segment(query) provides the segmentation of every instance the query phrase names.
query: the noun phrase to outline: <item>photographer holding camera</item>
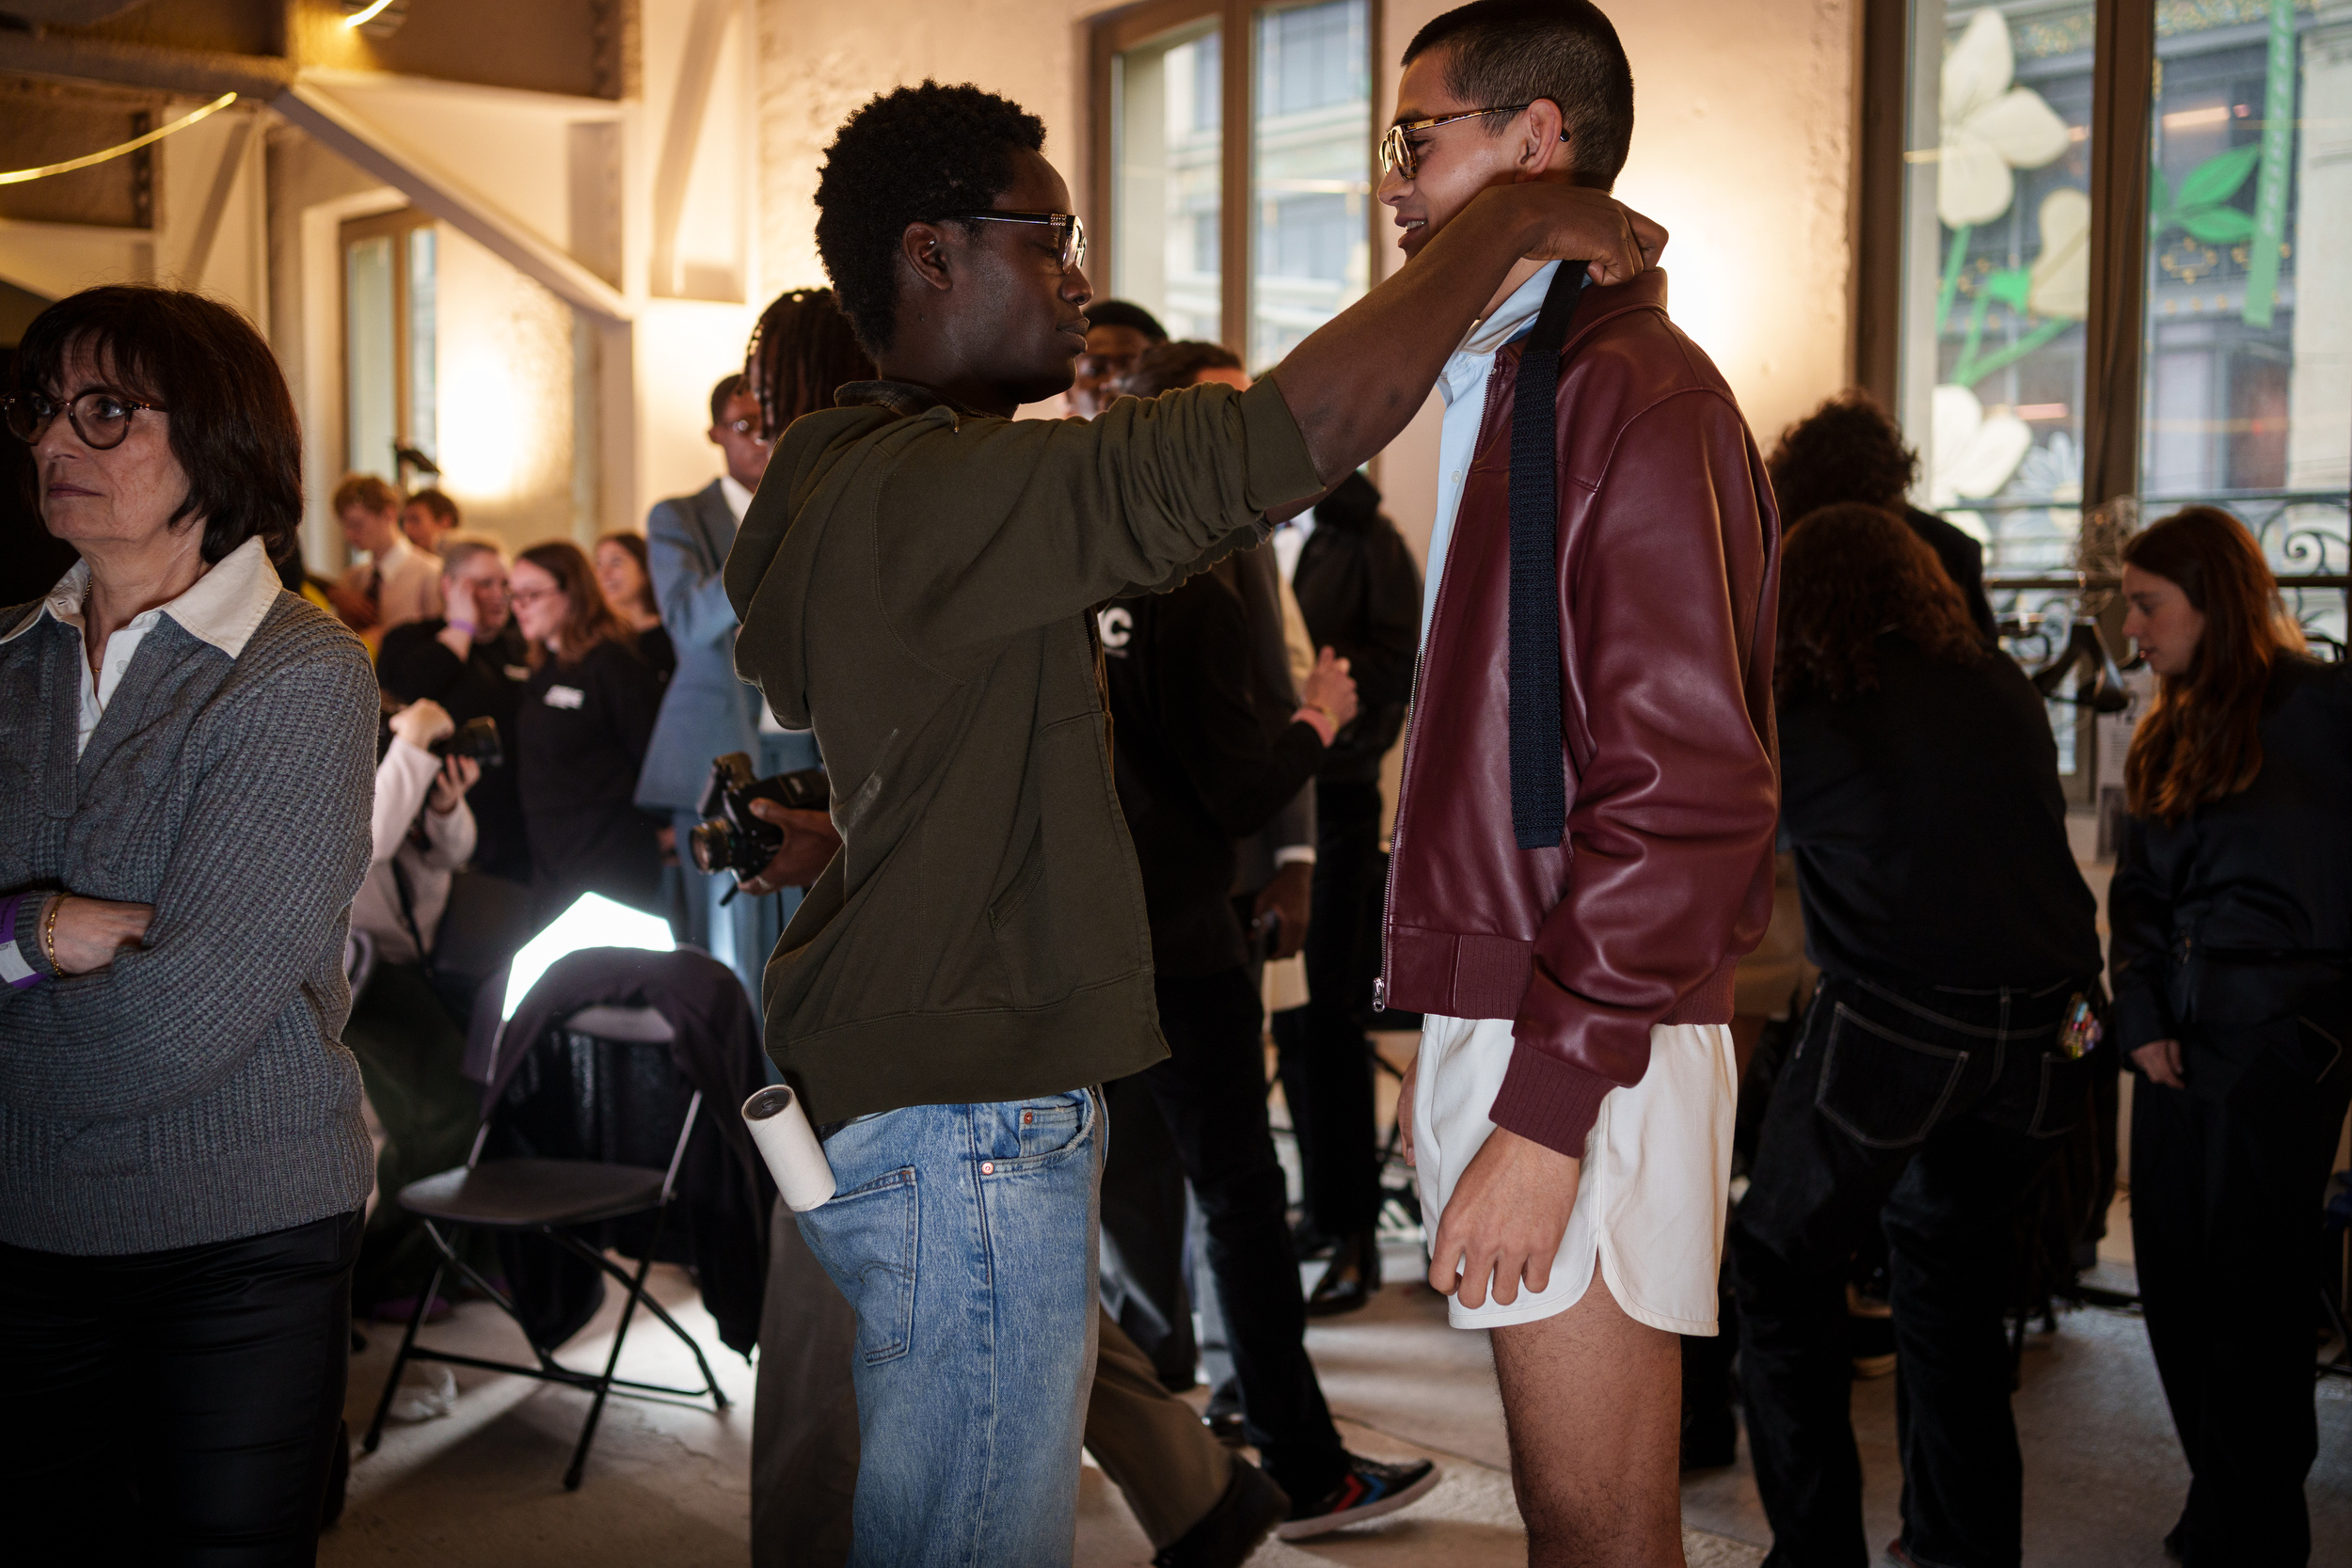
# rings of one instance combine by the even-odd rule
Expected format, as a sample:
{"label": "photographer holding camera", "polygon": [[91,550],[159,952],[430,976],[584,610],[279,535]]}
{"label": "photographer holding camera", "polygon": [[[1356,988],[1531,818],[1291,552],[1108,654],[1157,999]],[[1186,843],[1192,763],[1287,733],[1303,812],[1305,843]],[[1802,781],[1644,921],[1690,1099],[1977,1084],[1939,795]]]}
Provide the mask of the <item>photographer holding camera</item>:
{"label": "photographer holding camera", "polygon": [[355,1002],[344,1039],[359,1061],[363,1086],[388,1135],[376,1160],[378,1201],[364,1231],[352,1290],[359,1312],[402,1322],[431,1275],[435,1253],[419,1219],[391,1199],[410,1180],[463,1164],[479,1123],[478,1090],[459,1073],[466,1035],[426,972],[454,876],[474,851],[478,828],[465,797],[482,776],[482,762],[451,747],[459,728],[447,709],[428,699],[409,704],[389,721],[390,737],[375,770],[370,869],[352,908],[352,927],[373,942],[376,962]]}

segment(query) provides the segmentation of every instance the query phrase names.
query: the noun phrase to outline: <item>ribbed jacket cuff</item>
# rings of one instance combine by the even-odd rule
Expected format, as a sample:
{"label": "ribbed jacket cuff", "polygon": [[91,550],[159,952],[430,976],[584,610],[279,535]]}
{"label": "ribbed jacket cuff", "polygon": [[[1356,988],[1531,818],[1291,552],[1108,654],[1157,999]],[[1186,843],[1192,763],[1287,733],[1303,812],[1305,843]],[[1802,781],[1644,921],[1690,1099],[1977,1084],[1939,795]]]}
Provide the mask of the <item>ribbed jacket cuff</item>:
{"label": "ribbed jacket cuff", "polygon": [[1614,1085],[1609,1080],[1563,1062],[1535,1048],[1515,1043],[1510,1065],[1487,1117],[1495,1124],[1569,1157],[1581,1160],[1602,1100]]}

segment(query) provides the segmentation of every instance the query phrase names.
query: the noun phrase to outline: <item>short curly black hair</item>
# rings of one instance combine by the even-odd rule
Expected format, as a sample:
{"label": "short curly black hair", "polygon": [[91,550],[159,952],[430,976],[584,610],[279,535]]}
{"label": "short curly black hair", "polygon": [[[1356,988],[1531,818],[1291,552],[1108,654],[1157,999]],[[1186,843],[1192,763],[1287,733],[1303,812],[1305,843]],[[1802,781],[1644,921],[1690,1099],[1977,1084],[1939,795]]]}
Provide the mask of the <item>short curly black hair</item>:
{"label": "short curly black hair", "polygon": [[1850,388],[1832,397],[1783,432],[1766,465],[1781,517],[1790,525],[1822,507],[1850,502],[1899,511],[1918,472],[1918,453],[1905,445],[1899,425],[1875,398],[1862,388]]}
{"label": "short curly black hair", "polygon": [[818,250],[862,347],[876,357],[887,351],[896,334],[897,255],[907,225],[959,212],[988,209],[1014,179],[1014,153],[1043,150],[1044,122],[1013,102],[967,83],[950,87],[928,80],[875,97],[847,119],[829,150],[816,193]]}

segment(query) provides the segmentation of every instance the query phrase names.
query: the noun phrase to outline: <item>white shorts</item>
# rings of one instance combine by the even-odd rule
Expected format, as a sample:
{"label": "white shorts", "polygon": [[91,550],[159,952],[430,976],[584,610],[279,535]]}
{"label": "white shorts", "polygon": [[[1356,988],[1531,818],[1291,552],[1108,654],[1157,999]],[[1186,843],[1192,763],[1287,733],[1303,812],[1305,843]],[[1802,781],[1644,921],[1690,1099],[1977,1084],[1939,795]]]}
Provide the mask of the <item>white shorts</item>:
{"label": "white shorts", "polygon": [[[1545,1291],[1520,1290],[1508,1306],[1449,1304],[1450,1322],[1457,1328],[1484,1329],[1541,1320],[1570,1308],[1581,1299],[1597,1265],[1619,1307],[1640,1323],[1680,1335],[1713,1336],[1718,1332],[1718,1275],[1728,1198],[1729,1162],[1736,1099],[1735,1053],[1727,1025],[1654,1025],[1649,1068],[1638,1085],[1607,1092],[1589,1137],[1574,1206]],[[1494,1128],[1487,1115],[1512,1059],[1514,1027],[1509,1020],[1466,1021],[1429,1014],[1424,1020],[1413,1111],[1416,1174],[1427,1236],[1433,1243],[1454,1185]]]}

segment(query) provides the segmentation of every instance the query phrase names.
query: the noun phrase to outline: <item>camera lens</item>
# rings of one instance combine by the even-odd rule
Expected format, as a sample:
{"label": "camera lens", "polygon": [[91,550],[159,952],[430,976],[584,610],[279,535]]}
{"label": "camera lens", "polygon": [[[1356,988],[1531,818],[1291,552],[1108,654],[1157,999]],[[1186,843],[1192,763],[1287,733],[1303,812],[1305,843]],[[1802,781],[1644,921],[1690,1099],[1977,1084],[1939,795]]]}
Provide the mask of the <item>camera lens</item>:
{"label": "camera lens", "polygon": [[723,818],[713,818],[692,828],[688,834],[689,852],[694,864],[704,873],[714,873],[737,868],[730,825]]}

